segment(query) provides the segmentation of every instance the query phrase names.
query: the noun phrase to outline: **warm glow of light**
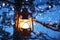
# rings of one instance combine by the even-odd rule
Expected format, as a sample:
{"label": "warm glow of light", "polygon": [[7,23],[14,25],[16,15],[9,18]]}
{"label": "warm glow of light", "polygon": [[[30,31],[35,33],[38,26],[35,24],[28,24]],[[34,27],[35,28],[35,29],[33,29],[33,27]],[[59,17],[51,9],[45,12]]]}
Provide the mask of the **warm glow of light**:
{"label": "warm glow of light", "polygon": [[29,28],[29,24],[28,23],[24,23],[22,27],[24,29],[28,29]]}
{"label": "warm glow of light", "polygon": [[18,28],[22,29],[20,28],[26,29],[31,28],[32,30],[32,19],[31,18],[27,19],[23,19],[19,18],[19,23]]}

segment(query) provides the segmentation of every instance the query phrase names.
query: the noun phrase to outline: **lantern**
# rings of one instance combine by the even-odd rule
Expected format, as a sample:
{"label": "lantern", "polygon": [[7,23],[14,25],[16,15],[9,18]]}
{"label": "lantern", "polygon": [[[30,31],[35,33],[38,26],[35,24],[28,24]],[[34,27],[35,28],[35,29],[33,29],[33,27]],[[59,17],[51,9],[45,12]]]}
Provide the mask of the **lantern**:
{"label": "lantern", "polygon": [[16,17],[15,24],[18,32],[20,36],[29,36],[30,34],[33,30],[33,22],[32,15],[28,13],[28,11],[24,9],[25,10],[21,13],[16,15]]}

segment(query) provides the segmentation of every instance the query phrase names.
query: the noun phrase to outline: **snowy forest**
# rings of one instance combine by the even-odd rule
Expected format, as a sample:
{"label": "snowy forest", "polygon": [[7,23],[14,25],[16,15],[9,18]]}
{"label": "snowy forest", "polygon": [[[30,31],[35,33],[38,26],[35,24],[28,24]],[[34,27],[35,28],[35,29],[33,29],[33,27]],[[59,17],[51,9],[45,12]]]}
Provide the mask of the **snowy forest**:
{"label": "snowy forest", "polygon": [[[0,0],[0,40],[60,40],[60,0]],[[15,25],[15,21],[16,19],[15,18],[17,13],[20,13],[24,11],[23,10],[25,7],[32,16],[32,21],[33,19],[32,23],[33,27],[32,25],[33,29],[32,27],[33,30],[30,34],[30,36],[25,38],[18,38],[17,36],[18,36],[20,37],[22,36],[19,36],[19,32],[16,32],[17,35],[16,38],[15,37],[15,31],[17,30]],[[19,15],[20,14],[18,14],[18,15]],[[24,13],[24,15],[25,15],[25,14]],[[27,16],[28,16],[28,15],[27,14]],[[25,33],[24,32],[24,34],[25,34]]]}

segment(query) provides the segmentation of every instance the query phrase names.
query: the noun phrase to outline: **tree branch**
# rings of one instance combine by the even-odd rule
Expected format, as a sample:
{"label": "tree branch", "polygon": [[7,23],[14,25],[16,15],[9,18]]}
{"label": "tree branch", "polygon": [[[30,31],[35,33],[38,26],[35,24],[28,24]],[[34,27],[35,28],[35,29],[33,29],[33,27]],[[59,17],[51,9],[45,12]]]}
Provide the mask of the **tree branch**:
{"label": "tree branch", "polygon": [[[52,24],[48,23],[42,22],[35,20],[33,21],[36,22],[44,26],[45,27],[55,31],[59,31],[60,33],[60,27],[59,29],[60,25],[53,23],[55,24],[51,23]],[[57,26],[56,27],[56,25],[57,25]]]}
{"label": "tree branch", "polygon": [[16,3],[13,3],[7,0],[0,0],[0,2],[6,2],[6,3],[14,5]]}

